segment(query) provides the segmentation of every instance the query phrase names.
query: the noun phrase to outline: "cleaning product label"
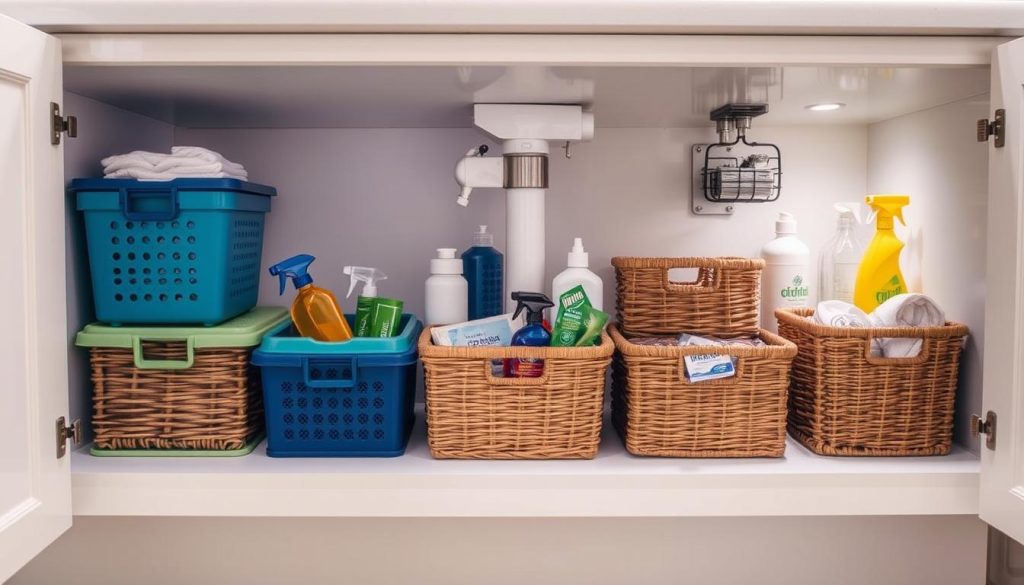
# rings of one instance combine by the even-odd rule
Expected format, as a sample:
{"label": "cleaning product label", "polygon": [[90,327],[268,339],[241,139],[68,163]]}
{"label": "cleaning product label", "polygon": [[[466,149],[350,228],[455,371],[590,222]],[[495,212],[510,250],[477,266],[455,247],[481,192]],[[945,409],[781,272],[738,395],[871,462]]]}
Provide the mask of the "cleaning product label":
{"label": "cleaning product label", "polygon": [[880,290],[876,291],[875,296],[877,303],[881,304],[893,297],[907,292],[899,275],[893,275]]}
{"label": "cleaning product label", "polygon": [[530,378],[542,376],[544,371],[544,360],[537,358],[513,358],[510,364],[510,377],[526,377]]}
{"label": "cleaning product label", "polygon": [[588,313],[591,306],[588,298],[582,286],[578,285],[562,294],[559,300],[559,307],[555,324],[552,333],[552,346],[570,347],[575,346],[587,327]]}
{"label": "cleaning product label", "polygon": [[[683,359],[687,376],[692,383],[729,377],[734,376],[736,372],[733,360],[730,355],[714,354],[685,355]],[[684,346],[700,345],[705,346],[723,346],[728,344],[724,340],[711,339],[684,333],[679,336],[677,345]]]}
{"label": "cleaning product label", "polygon": [[858,263],[843,263],[837,262],[834,266],[834,272],[832,280],[832,299],[823,299],[826,300],[838,300],[853,304],[857,272],[859,265]]}
{"label": "cleaning product label", "polygon": [[802,306],[806,305],[809,295],[809,289],[804,282],[804,276],[797,270],[786,287],[785,285],[779,292],[782,298],[793,306]]}
{"label": "cleaning product label", "polygon": [[446,326],[432,327],[431,332],[432,338],[435,344],[445,346],[480,347],[485,346],[509,346],[515,332],[521,325],[521,321],[513,319],[511,313],[488,318]]}
{"label": "cleaning product label", "polygon": [[383,298],[374,298],[372,322],[370,334],[373,337],[392,337],[397,335],[397,330],[400,324],[403,306],[405,304],[399,300]]}

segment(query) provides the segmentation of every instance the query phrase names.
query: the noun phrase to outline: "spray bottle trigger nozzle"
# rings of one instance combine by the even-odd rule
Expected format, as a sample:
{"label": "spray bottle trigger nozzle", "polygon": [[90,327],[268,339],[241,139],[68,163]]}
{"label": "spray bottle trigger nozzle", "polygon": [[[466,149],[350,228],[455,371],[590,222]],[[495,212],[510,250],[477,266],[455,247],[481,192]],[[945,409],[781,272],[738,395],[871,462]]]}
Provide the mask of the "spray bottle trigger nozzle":
{"label": "spray bottle trigger nozzle", "polygon": [[350,297],[358,281],[364,283],[363,291],[361,296],[368,297],[377,297],[377,291],[376,282],[387,279],[386,274],[376,268],[360,266],[344,266],[343,273],[350,276],[350,285],[346,297]]}

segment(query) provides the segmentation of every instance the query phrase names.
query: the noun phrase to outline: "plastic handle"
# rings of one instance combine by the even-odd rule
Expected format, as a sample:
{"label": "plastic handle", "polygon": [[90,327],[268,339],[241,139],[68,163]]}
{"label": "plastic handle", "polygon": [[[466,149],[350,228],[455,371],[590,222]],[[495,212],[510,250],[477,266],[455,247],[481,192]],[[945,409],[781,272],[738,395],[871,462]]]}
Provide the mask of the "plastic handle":
{"label": "plastic handle", "polygon": [[149,360],[144,357],[142,344],[145,339],[137,336],[132,338],[132,346],[135,366],[140,369],[152,369],[179,370],[191,368],[194,362],[194,352],[195,338],[191,336],[185,340],[186,346],[186,360]]}
{"label": "plastic handle", "polygon": [[[348,358],[343,362],[336,360],[318,360],[306,358],[302,359],[303,375],[304,381],[307,387],[314,388],[347,388],[354,387],[358,378],[357,372],[358,368],[357,358]],[[311,376],[311,365],[322,370],[330,368],[336,368],[341,369],[348,368],[352,375],[346,379],[341,378],[313,379]]]}
{"label": "plastic handle", "polygon": [[[119,200],[121,210],[126,219],[137,221],[165,221],[172,220],[178,217],[180,210],[178,188],[174,187],[167,188],[163,187],[133,187],[120,189]],[[139,210],[138,207],[143,199],[154,201],[160,201],[166,199],[166,208],[151,210]]]}

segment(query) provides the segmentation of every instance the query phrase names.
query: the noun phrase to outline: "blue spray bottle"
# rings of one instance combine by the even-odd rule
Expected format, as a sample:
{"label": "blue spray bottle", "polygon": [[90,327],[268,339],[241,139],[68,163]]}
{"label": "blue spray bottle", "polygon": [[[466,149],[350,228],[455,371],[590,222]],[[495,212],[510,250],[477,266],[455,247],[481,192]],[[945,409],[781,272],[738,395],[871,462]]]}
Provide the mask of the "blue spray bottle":
{"label": "blue spray bottle", "polygon": [[493,234],[487,232],[487,226],[482,224],[473,236],[473,245],[462,254],[464,276],[468,283],[468,319],[473,320],[499,315],[504,312],[503,269],[503,255],[493,247]]}
{"label": "blue spray bottle", "polygon": [[[532,292],[513,292],[511,298],[518,303],[513,318],[517,318],[524,308],[527,312],[527,324],[513,335],[510,346],[533,346],[538,347],[549,346],[551,341],[551,335],[543,325],[543,311],[555,305],[545,294]],[[505,361],[505,377],[540,377],[543,373],[543,360],[536,358],[510,358]]]}

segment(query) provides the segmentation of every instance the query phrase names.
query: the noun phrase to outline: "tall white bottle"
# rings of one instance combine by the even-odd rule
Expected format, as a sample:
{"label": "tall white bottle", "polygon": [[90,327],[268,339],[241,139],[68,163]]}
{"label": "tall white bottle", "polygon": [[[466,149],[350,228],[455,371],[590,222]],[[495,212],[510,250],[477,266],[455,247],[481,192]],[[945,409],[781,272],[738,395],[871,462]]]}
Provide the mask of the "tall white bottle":
{"label": "tall white bottle", "polygon": [[552,283],[552,300],[557,304],[560,297],[563,293],[578,285],[582,285],[592,306],[599,310],[603,310],[603,283],[601,278],[589,269],[589,254],[584,250],[582,239],[578,237],[574,239],[573,247],[568,254],[567,262],[568,268],[556,275]]}
{"label": "tall white bottle", "polygon": [[431,276],[425,282],[426,316],[427,324],[434,325],[460,323],[468,320],[468,283],[463,276],[463,261],[456,257],[457,250],[453,248],[439,248],[437,258],[431,260],[430,265]]}
{"label": "tall white bottle", "polygon": [[810,249],[796,237],[797,229],[797,222],[790,213],[781,212],[775,224],[776,238],[765,244],[761,251],[761,255],[766,264],[762,279],[761,304],[761,327],[773,332],[777,332],[777,321],[774,313],[777,308],[807,307],[810,302]]}

